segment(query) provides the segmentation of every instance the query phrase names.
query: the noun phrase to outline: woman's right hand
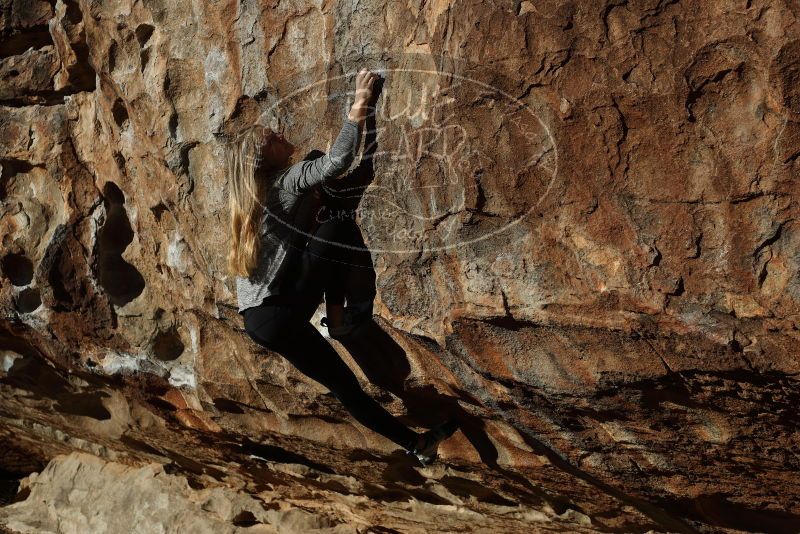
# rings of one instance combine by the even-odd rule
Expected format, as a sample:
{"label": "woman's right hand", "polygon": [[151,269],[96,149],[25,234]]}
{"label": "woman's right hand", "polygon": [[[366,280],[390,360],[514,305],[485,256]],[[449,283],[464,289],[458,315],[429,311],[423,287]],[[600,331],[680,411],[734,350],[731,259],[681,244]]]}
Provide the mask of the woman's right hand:
{"label": "woman's right hand", "polygon": [[373,91],[373,86],[375,82],[379,77],[378,75],[363,67],[356,76],[355,103],[361,103],[366,104],[371,100]]}
{"label": "woman's right hand", "polygon": [[349,119],[354,121],[361,122],[365,120],[367,112],[373,93],[373,87],[375,82],[380,76],[363,67],[356,76],[356,80],[355,99],[348,115]]}

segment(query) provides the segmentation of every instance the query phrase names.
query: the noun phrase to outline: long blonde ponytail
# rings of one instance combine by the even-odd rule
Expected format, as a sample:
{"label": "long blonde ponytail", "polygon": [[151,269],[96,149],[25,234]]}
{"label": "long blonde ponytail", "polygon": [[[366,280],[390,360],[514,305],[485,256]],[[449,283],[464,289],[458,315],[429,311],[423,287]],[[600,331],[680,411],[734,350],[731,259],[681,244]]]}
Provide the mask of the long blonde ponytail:
{"label": "long blonde ponytail", "polygon": [[247,277],[253,274],[257,265],[260,249],[260,220],[263,213],[263,195],[264,187],[263,180],[256,180],[256,171],[261,165],[263,145],[272,133],[269,129],[259,125],[253,125],[238,133],[230,140],[225,154],[229,193],[231,245],[227,258],[227,265],[229,273],[235,276]]}

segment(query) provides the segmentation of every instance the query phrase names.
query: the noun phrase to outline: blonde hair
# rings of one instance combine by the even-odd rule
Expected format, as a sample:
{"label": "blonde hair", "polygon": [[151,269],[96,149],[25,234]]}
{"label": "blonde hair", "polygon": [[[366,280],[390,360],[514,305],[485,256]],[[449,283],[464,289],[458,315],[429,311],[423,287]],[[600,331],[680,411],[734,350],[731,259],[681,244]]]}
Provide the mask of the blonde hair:
{"label": "blonde hair", "polygon": [[236,276],[248,277],[253,274],[257,265],[261,246],[259,229],[264,207],[263,202],[264,182],[256,179],[256,170],[262,166],[262,149],[267,137],[272,135],[272,131],[260,125],[253,125],[230,137],[226,152],[225,164],[229,188],[229,195],[231,246],[227,256],[227,265],[229,273]]}

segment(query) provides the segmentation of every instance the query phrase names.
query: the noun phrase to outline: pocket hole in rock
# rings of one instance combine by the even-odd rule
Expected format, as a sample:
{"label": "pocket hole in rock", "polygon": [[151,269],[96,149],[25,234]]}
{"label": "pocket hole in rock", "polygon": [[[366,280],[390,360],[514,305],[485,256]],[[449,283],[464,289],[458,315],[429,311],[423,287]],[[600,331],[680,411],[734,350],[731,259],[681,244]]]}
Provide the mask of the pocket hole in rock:
{"label": "pocket hole in rock", "polygon": [[140,47],[145,47],[149,41],[154,31],[154,26],[147,24],[140,24],[135,31],[136,37]]}
{"label": "pocket hole in rock", "polygon": [[42,303],[39,290],[35,288],[26,288],[17,296],[16,306],[19,311],[23,313],[30,313],[39,308]]}
{"label": "pocket hole in rock", "polygon": [[177,331],[174,327],[166,331],[157,333],[153,341],[153,352],[156,358],[162,361],[173,361],[180,357],[184,351],[185,347]]}
{"label": "pocket hole in rock", "polygon": [[126,128],[129,121],[129,116],[126,105],[122,99],[117,99],[114,104],[112,108],[112,113],[114,120],[118,127],[122,129]]}
{"label": "pocket hole in rock", "polygon": [[241,511],[231,520],[234,526],[247,528],[262,523],[258,521],[253,513],[245,510],[246,511]]}
{"label": "pocket hole in rock", "polygon": [[106,222],[100,229],[98,233],[98,266],[99,282],[108,295],[111,302],[116,305],[123,306],[141,294],[145,286],[144,278],[134,266],[124,260],[121,256],[124,251],[133,240],[134,234],[124,207],[124,195],[117,185],[111,182],[107,182],[103,189],[104,202],[106,211]]}
{"label": "pocket hole in rock", "polygon": [[23,254],[11,253],[3,257],[1,264],[3,273],[11,282],[14,286],[26,286],[33,280],[33,266],[31,261]]}

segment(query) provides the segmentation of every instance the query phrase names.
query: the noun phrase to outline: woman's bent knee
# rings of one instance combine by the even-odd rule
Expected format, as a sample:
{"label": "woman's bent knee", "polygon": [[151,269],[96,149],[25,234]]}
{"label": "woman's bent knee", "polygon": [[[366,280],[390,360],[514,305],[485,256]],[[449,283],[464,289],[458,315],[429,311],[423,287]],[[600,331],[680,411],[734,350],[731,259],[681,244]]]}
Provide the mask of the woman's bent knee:
{"label": "woman's bent knee", "polygon": [[244,330],[253,341],[266,348],[273,351],[280,351],[285,338],[291,330],[291,325],[286,323],[289,318],[285,310],[278,306],[262,305],[245,312]]}
{"label": "woman's bent knee", "polygon": [[245,331],[252,340],[259,345],[273,352],[281,352],[282,348],[280,344],[277,339],[271,338],[265,338],[260,336],[259,333],[245,329]]}

